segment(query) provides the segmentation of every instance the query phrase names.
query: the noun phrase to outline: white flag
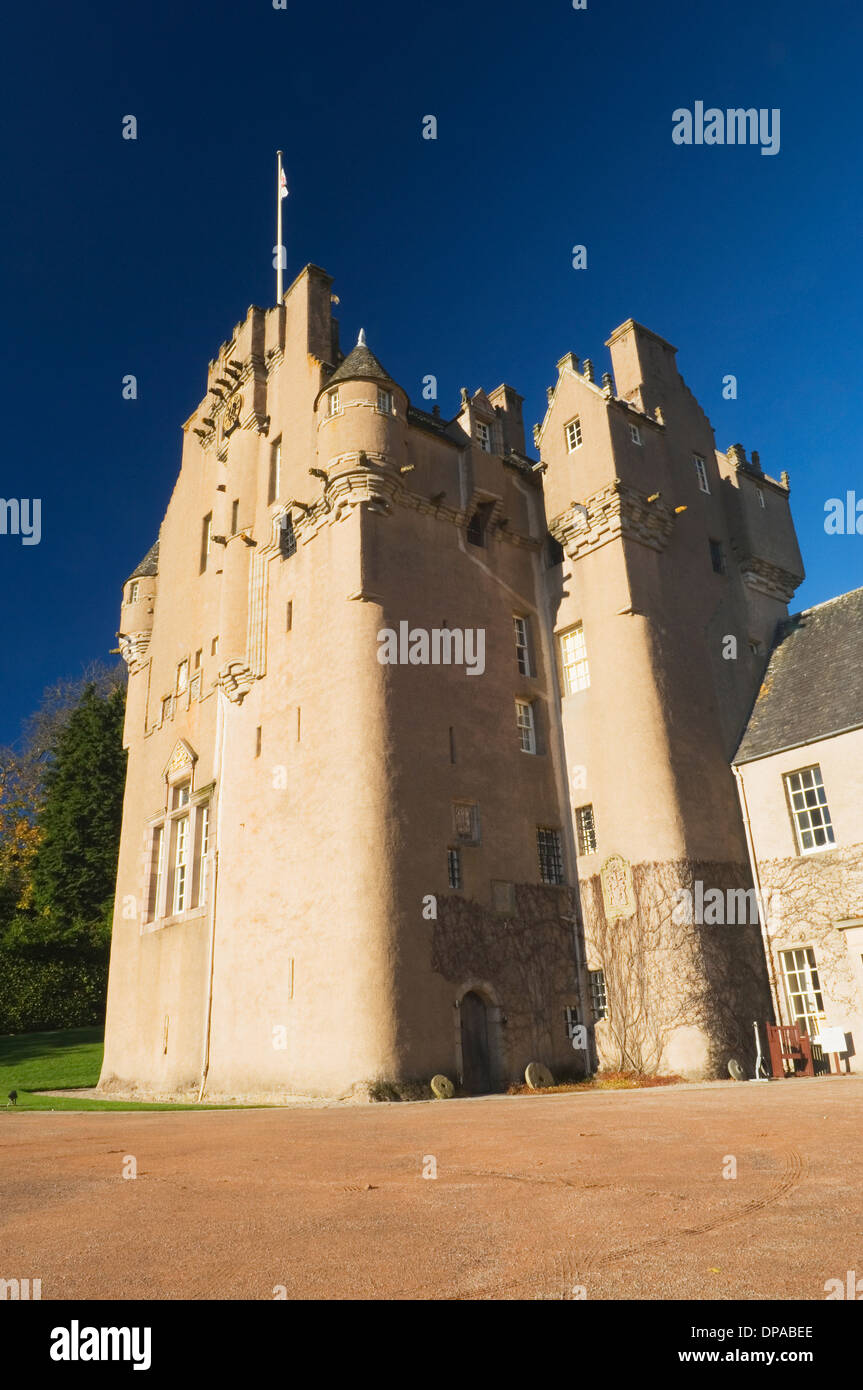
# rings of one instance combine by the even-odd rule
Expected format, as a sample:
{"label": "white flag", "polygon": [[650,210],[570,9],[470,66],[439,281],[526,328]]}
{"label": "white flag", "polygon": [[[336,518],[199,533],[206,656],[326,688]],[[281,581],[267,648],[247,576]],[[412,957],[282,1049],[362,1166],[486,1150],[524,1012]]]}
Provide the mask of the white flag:
{"label": "white flag", "polygon": [[284,198],[289,195],[284,171],[282,169],[280,180],[280,198]]}

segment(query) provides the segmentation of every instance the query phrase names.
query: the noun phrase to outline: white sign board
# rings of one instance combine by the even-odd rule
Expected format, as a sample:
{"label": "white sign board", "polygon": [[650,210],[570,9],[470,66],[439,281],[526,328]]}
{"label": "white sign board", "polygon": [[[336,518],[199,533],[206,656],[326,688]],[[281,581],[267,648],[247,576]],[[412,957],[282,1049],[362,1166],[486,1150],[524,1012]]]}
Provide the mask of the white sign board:
{"label": "white sign board", "polygon": [[844,1029],[833,1027],[829,1028],[822,1028],[820,1035],[812,1040],[819,1044],[824,1054],[845,1053],[846,1049],[846,1037]]}

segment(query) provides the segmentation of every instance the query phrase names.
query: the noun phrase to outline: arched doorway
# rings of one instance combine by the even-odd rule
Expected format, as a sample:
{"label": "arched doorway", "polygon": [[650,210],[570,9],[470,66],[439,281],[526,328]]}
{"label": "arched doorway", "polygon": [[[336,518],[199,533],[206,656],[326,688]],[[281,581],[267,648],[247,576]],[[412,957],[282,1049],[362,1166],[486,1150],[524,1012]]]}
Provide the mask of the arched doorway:
{"label": "arched doorway", "polygon": [[463,1083],[468,1095],[488,1094],[492,1089],[491,1065],[488,1012],[486,1003],[478,993],[469,990],[461,999],[460,1016]]}

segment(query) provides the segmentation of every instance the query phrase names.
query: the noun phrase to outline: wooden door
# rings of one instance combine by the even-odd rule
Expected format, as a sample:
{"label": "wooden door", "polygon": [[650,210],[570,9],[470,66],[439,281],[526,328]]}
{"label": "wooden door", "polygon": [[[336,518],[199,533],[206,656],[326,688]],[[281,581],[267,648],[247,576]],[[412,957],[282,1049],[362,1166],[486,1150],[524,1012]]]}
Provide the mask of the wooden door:
{"label": "wooden door", "polygon": [[487,1008],[483,999],[477,993],[469,992],[463,998],[461,1004],[461,1035],[464,1087],[468,1094],[487,1094],[492,1090]]}

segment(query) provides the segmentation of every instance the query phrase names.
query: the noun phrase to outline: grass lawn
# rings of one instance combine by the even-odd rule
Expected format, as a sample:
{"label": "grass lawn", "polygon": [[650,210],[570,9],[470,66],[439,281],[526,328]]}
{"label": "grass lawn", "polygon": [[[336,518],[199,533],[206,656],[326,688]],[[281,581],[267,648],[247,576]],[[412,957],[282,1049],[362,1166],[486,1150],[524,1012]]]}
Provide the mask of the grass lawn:
{"label": "grass lawn", "polygon": [[[99,1026],[61,1031],[0,1036],[0,1115],[11,1115],[16,1111],[106,1111],[216,1109],[253,1107],[183,1103],[153,1103],[99,1100],[38,1094],[48,1089],[90,1088],[98,1083],[103,1053],[103,1028]],[[16,1107],[7,1107],[8,1093],[13,1089],[19,1092]]]}

